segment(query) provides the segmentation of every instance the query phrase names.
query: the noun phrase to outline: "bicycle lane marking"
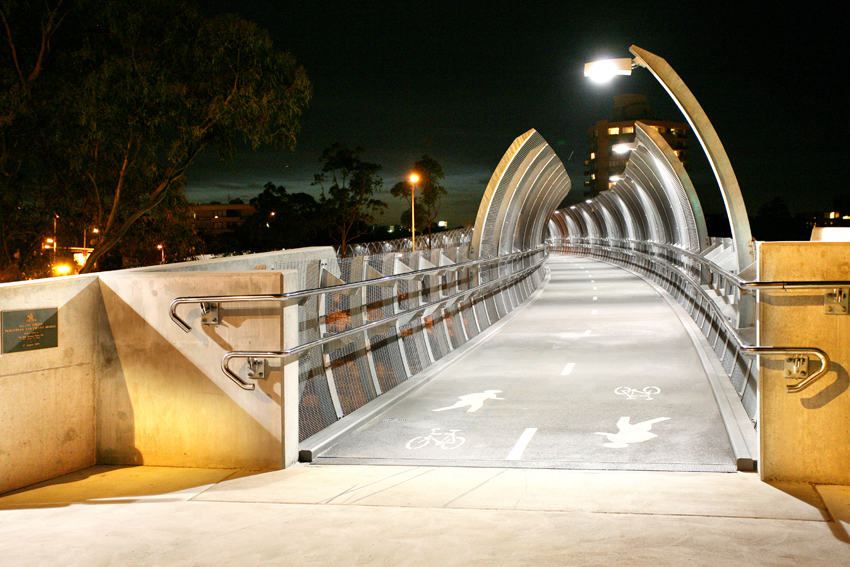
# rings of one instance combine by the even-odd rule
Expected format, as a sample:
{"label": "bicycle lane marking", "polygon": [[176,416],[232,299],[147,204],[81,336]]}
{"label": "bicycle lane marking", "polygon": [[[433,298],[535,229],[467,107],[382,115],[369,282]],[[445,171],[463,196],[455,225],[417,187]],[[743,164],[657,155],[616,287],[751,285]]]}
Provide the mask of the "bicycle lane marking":
{"label": "bicycle lane marking", "polygon": [[506,460],[519,460],[527,446],[536,432],[538,428],[526,428],[511,451],[506,458]]}

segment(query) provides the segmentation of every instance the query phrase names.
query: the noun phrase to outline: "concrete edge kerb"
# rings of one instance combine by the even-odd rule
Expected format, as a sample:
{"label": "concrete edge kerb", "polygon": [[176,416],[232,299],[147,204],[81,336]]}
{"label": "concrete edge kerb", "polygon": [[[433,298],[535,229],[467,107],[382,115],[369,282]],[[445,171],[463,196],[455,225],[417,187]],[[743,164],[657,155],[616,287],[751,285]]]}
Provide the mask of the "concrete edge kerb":
{"label": "concrete edge kerb", "polygon": [[524,302],[476,337],[454,350],[426,369],[390,391],[369,402],[321,431],[302,441],[299,446],[299,461],[310,463],[323,452],[350,432],[364,424],[380,413],[388,409],[425,385],[492,338],[502,327],[512,320],[533,303],[541,294],[551,279],[549,268],[544,265],[546,273],[543,283]]}

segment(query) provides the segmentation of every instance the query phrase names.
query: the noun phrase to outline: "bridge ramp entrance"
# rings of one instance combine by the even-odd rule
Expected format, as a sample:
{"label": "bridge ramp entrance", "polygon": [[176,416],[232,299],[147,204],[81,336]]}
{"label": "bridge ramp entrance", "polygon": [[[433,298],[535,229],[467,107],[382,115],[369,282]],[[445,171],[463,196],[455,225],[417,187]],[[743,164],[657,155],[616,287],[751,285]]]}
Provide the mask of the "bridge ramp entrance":
{"label": "bridge ramp entrance", "polygon": [[325,464],[389,464],[615,470],[736,471],[735,459],[694,340],[659,290],[633,274],[612,265],[583,258],[554,255],[548,263],[552,276],[541,292],[494,333],[438,375],[318,455],[314,462]]}

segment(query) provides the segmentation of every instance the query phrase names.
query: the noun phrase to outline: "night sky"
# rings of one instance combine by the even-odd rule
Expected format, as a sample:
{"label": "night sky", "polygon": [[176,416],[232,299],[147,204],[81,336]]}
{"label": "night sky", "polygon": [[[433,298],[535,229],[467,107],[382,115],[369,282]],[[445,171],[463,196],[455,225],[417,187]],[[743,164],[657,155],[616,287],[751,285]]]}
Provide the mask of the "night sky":
{"label": "night sky", "polygon": [[[192,201],[251,199],[269,181],[293,191],[319,192],[310,186],[322,149],[336,141],[365,148],[363,158],[383,165],[384,198],[391,206],[383,222],[397,223],[403,204],[389,195],[390,189],[425,152],[443,164],[448,192],[441,215],[453,225],[472,224],[487,181],[513,139],[532,128],[536,128],[557,152],[572,179],[571,200],[583,200],[586,128],[611,116],[615,93],[644,93],[662,119],[684,120],[659,83],[644,68],[603,87],[583,78],[583,63],[606,57],[628,57],[632,43],[666,59],[692,91],[714,125],[734,167],[751,217],[771,198],[781,196],[792,211],[831,210],[834,195],[850,193],[842,174],[848,155],[846,123],[839,109],[846,105],[847,88],[838,70],[846,58],[838,39],[847,35],[846,18],[819,7],[758,9],[725,2],[603,2],[534,1],[442,2],[214,0],[198,2],[204,13],[234,12],[267,28],[278,47],[292,52],[305,68],[314,86],[314,96],[302,119],[302,130],[296,151],[243,151],[230,165],[219,165],[214,155],[204,155],[188,174],[187,194]],[[723,204],[698,142],[692,138],[690,173],[707,213],[720,212]]]}

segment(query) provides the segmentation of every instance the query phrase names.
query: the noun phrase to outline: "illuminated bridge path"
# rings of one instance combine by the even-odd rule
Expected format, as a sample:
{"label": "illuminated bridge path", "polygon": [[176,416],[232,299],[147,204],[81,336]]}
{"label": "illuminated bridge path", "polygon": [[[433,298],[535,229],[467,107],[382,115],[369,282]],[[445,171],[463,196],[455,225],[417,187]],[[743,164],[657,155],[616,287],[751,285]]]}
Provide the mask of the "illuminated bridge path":
{"label": "illuminated bridge path", "polygon": [[314,463],[390,464],[689,471],[735,471],[735,460],[712,390],[712,367],[700,353],[702,336],[680,306],[661,289],[618,267],[585,258],[553,255],[548,264],[552,275],[547,284],[483,341],[474,341],[421,387],[391,403],[377,415],[314,457]]}

